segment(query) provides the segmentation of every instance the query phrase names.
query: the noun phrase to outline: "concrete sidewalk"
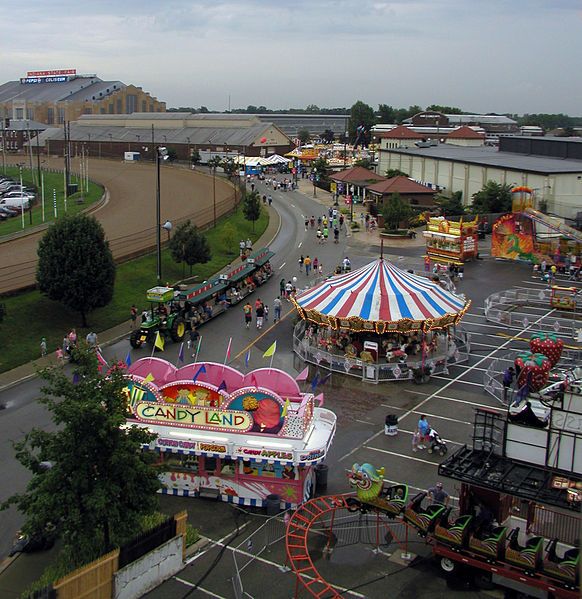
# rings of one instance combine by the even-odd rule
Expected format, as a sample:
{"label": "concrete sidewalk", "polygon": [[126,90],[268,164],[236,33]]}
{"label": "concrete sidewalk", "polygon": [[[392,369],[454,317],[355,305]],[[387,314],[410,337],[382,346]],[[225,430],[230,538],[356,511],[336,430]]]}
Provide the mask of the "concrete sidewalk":
{"label": "concrete sidewalk", "polygon": [[[8,389],[36,375],[38,371],[57,363],[54,352],[46,356],[22,365],[12,370],[0,373],[0,391]],[[259,248],[269,246],[276,237],[279,231],[281,224],[281,220],[277,211],[273,207],[268,207],[269,215],[269,223],[265,231],[262,235],[255,243],[255,247]],[[128,320],[112,328],[98,333],[99,346],[107,346],[116,342],[125,337],[129,337],[131,321]],[[235,266],[239,259],[238,258],[232,262],[230,266]]]}

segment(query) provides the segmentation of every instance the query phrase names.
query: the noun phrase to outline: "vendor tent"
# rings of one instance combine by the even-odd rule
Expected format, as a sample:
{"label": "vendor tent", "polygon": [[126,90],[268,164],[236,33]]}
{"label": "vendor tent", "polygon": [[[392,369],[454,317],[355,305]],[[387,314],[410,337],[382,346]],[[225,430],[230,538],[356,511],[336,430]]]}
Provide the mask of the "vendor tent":
{"label": "vendor tent", "polygon": [[381,334],[390,331],[434,330],[444,328],[457,323],[470,305],[470,301],[441,288],[438,282],[402,270],[385,259],[380,258],[357,270],[332,277],[320,284],[298,295],[293,301],[303,319],[341,329],[356,331],[373,331]]}

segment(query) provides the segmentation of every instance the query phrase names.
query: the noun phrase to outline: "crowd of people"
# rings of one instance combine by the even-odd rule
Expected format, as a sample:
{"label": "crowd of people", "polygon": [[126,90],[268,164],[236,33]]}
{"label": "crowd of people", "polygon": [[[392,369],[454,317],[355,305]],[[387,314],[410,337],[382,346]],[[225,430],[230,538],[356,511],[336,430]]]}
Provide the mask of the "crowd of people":
{"label": "crowd of people", "polygon": [[[64,335],[61,345],[56,348],[55,352],[55,356],[59,364],[63,365],[67,361],[74,359],[74,352],[79,346],[79,339],[75,328],[72,328],[69,332]],[[96,333],[91,331],[85,336],[85,343],[88,348],[95,351],[99,351],[98,337]],[[47,340],[42,336],[40,344],[40,351],[41,357],[46,356],[48,352]]]}

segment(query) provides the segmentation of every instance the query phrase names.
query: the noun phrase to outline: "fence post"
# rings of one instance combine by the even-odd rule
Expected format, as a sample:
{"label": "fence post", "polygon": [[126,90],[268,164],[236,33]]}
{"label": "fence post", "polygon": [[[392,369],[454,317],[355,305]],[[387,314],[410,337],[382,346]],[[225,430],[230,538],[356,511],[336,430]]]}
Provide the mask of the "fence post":
{"label": "fence post", "polygon": [[183,540],[182,553],[182,559],[185,560],[186,556],[186,540],[187,518],[188,514],[186,510],[184,510],[174,515],[175,523],[176,521],[176,535],[181,535]]}

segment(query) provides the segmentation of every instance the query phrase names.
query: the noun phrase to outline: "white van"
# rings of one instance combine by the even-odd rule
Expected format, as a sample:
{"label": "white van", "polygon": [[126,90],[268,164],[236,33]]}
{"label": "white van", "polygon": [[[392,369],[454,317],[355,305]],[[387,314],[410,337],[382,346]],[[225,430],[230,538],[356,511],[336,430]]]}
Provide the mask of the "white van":
{"label": "white van", "polygon": [[9,199],[3,197],[0,201],[0,206],[14,206],[17,208],[21,208],[25,210],[29,209],[30,205],[30,199],[26,196],[22,196],[9,198]]}

